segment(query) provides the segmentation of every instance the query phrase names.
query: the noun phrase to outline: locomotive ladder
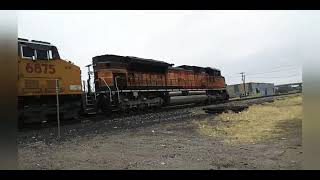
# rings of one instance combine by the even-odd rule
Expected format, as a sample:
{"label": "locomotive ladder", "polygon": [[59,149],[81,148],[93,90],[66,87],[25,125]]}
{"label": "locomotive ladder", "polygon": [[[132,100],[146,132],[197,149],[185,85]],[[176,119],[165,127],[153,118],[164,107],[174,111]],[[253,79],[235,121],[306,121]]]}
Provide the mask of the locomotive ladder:
{"label": "locomotive ladder", "polygon": [[85,93],[85,110],[86,114],[96,114],[95,107],[95,103],[96,99],[95,96],[96,96],[94,92],[94,95],[87,95],[87,93]]}
{"label": "locomotive ladder", "polygon": [[[94,92],[89,94],[84,91],[83,96],[84,96],[83,99],[84,109],[83,109],[85,114],[96,114],[96,109],[95,105],[96,99],[96,93]],[[84,86],[86,84],[84,80],[83,82]]]}
{"label": "locomotive ladder", "polygon": [[110,87],[104,79],[104,77],[99,77],[104,83],[108,88],[109,90],[109,97],[110,95],[109,99],[111,103],[112,101],[112,96],[111,92],[112,94],[111,89]]}

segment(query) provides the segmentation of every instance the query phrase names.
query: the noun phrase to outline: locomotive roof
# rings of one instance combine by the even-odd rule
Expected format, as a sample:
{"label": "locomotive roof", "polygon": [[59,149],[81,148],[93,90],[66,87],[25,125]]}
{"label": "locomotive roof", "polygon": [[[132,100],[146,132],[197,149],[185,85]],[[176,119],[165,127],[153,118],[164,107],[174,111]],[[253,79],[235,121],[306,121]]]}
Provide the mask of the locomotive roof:
{"label": "locomotive roof", "polygon": [[117,62],[124,63],[130,65],[138,64],[143,65],[151,65],[155,66],[168,67],[173,65],[166,62],[152,59],[148,59],[135,57],[131,56],[126,56],[112,55],[108,54],[106,55],[96,56],[91,59],[93,59],[93,63],[104,62]]}
{"label": "locomotive roof", "polygon": [[[51,55],[56,59],[60,59],[60,57],[57,47],[53,45],[48,42],[33,40],[29,41],[31,40],[20,38],[18,38],[18,46],[19,48],[22,44],[23,45],[35,50],[47,50],[45,51],[51,50],[53,54]],[[19,53],[20,56],[20,51],[18,51]]]}
{"label": "locomotive roof", "polygon": [[168,69],[174,70],[187,71],[192,71],[193,73],[193,70],[186,69],[179,67],[169,67]]}
{"label": "locomotive roof", "polygon": [[178,66],[176,67],[181,68],[189,70],[193,70],[198,71],[196,70],[200,71],[198,70],[213,71],[221,71],[219,69],[208,67],[204,67],[194,66],[184,65],[180,65],[182,66]]}
{"label": "locomotive roof", "polygon": [[215,68],[207,67],[192,66],[184,65],[173,67],[174,64],[170,64],[166,62],[157,60],[151,59],[140,58],[132,56],[123,56],[108,54],[104,55],[102,55],[93,57],[92,60],[93,60],[93,64],[100,63],[116,63],[127,64],[129,69],[133,69],[146,70],[147,72],[147,68],[153,67],[152,68],[152,70],[150,68],[149,70],[154,71],[157,70],[163,71],[168,68],[172,69],[181,70],[185,70],[197,72],[204,71],[202,72],[212,73],[216,71],[220,72],[220,70]]}
{"label": "locomotive roof", "polygon": [[20,44],[24,44],[34,48],[35,49],[50,49],[54,47],[53,45],[48,42],[40,41],[33,40],[29,41],[28,39],[18,38],[18,43]]}

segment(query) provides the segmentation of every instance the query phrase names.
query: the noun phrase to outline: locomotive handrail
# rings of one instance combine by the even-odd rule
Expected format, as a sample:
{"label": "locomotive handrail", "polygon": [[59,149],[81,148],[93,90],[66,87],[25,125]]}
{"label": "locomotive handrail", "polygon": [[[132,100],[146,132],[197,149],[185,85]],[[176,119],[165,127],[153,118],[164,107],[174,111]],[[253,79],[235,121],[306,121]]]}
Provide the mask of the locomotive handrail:
{"label": "locomotive handrail", "polygon": [[120,103],[120,99],[119,90],[117,83],[117,78],[120,76],[116,76],[115,79],[115,83],[117,91],[118,99],[118,103]]}
{"label": "locomotive handrail", "polygon": [[[166,86],[171,87],[180,86],[186,88],[192,88],[190,89],[196,88],[203,89],[204,84],[207,87],[212,87],[214,82],[215,81],[211,81],[208,78],[203,80],[198,79],[188,80],[190,79],[174,78],[170,78],[166,79],[166,82],[161,81],[163,80],[146,78],[134,77],[129,77],[128,79],[128,83],[129,87],[132,86],[136,86],[134,87],[141,86],[145,87],[154,86]],[[214,78],[211,80],[215,80]],[[119,79],[118,77],[117,80]]]}
{"label": "locomotive handrail", "polygon": [[111,89],[107,83],[104,79],[104,76],[103,78],[101,77],[98,78],[102,79],[106,86],[108,87],[109,91],[110,98],[110,102],[112,102],[112,100]]}

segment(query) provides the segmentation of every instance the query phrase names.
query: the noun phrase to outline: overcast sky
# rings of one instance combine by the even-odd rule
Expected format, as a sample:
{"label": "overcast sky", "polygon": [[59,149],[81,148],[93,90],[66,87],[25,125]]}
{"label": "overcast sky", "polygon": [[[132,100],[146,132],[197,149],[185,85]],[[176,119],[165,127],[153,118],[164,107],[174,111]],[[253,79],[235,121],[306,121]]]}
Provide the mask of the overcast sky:
{"label": "overcast sky", "polygon": [[87,78],[85,65],[90,64],[94,56],[106,54],[113,54],[155,59],[172,63],[176,65],[185,65],[207,66],[220,69],[228,84],[242,83],[240,72],[246,72],[246,82],[265,82],[278,84],[302,81],[302,64],[306,56],[302,50],[305,44],[310,44],[308,33],[319,33],[319,11],[18,11],[18,34],[20,38],[46,41],[56,45],[60,52],[60,56],[64,59],[70,60],[81,67],[83,78]]}

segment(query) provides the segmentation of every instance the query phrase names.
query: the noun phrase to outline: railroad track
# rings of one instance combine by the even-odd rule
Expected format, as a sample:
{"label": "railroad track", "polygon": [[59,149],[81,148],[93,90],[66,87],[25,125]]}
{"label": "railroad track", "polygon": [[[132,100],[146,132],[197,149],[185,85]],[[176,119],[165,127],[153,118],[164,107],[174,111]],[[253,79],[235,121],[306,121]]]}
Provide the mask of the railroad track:
{"label": "railroad track", "polygon": [[[111,114],[106,114],[100,113],[89,115],[80,116],[79,118],[75,119],[62,120],[60,123],[61,126],[75,124],[90,121],[94,122],[97,121],[111,120],[119,118],[127,118],[132,116],[136,116],[150,114],[154,113],[169,112],[185,108],[200,107],[205,105],[196,105],[192,103],[191,104],[175,105],[171,106],[167,106],[155,109],[156,108],[145,109],[147,110],[141,111],[127,111],[125,112],[115,111]],[[51,121],[47,122],[45,122],[40,124],[38,123],[33,123],[25,124],[23,128],[21,129],[22,131],[30,129],[30,130],[35,129],[49,128],[57,125],[57,122]]]}
{"label": "railroad track", "polygon": [[[238,112],[242,111],[246,109],[250,106],[254,104],[260,104],[266,102],[273,102],[275,98],[279,97],[292,96],[290,95],[301,94],[297,92],[298,93],[293,93],[281,94],[266,96],[255,97],[236,99],[232,99],[230,100],[226,103],[224,103],[216,105],[210,105],[203,108],[203,110],[207,113],[212,114],[216,114],[229,111]],[[241,104],[236,104],[233,102],[245,102]],[[254,100],[259,100],[262,99],[262,101],[256,101]]]}
{"label": "railroad track", "polygon": [[[180,109],[189,108],[193,108],[197,107],[205,109],[207,107],[221,105],[228,105],[228,103],[242,101],[248,101],[256,99],[271,99],[269,98],[274,97],[289,96],[295,94],[300,94],[298,93],[289,93],[287,94],[283,94],[268,96],[255,97],[236,99],[232,99],[228,101],[215,103],[215,104],[206,105],[202,104],[188,103],[190,104],[177,105],[167,106],[155,109],[155,108],[150,109],[143,111],[135,111],[119,112],[115,111],[115,112],[109,115],[107,115],[100,113],[94,115],[90,115],[82,116],[76,119],[67,120],[61,121],[61,126],[67,125],[85,122],[90,121],[94,122],[97,121],[109,120],[112,121],[113,119],[120,118],[126,118],[131,116],[135,116],[155,113],[168,112],[174,111]],[[57,122],[46,122],[48,123],[36,124],[27,124],[20,130],[37,129],[48,128],[53,127],[57,125]],[[218,111],[222,111],[221,107],[218,107],[221,109]]]}
{"label": "railroad track", "polygon": [[242,101],[256,99],[261,99],[265,98],[274,97],[286,96],[296,94],[301,94],[301,92],[293,92],[295,93],[290,93],[280,94],[265,96],[250,97],[244,98],[235,99],[231,99],[227,102],[231,102]]}

